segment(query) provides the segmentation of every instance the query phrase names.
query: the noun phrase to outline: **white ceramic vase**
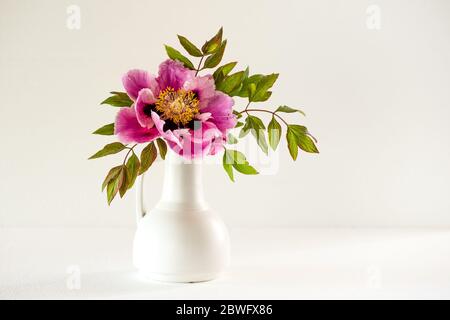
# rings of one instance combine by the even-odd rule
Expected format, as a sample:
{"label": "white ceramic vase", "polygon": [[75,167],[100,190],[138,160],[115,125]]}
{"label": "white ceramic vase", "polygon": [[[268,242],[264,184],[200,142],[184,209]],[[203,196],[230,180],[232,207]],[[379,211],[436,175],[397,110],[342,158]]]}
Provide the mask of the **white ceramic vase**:
{"label": "white ceramic vase", "polygon": [[153,209],[146,212],[143,205],[143,174],[137,184],[137,216],[138,224],[133,246],[133,260],[134,264],[144,276],[156,280],[174,282],[197,282],[211,280],[219,276],[229,264],[230,243],[227,228],[221,219],[214,211],[210,210],[204,199],[202,176],[202,164],[197,162],[186,163],[186,160],[169,150],[165,162],[165,174],[161,199]]}

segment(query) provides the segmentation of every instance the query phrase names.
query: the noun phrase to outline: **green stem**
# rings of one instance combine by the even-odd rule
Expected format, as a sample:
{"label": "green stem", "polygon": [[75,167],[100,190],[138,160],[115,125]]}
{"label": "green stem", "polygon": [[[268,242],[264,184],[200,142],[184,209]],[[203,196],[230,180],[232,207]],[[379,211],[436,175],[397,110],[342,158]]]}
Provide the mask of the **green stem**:
{"label": "green stem", "polygon": [[[246,112],[251,102],[249,101],[246,106],[244,111]],[[247,112],[247,114],[248,114],[248,113]]]}
{"label": "green stem", "polygon": [[196,71],[195,76],[197,76],[200,70],[201,64],[205,56],[203,54],[202,56],[199,63],[197,68]]}
{"label": "green stem", "polygon": [[123,165],[125,165],[127,159],[131,151],[132,152],[134,153],[133,149],[138,145],[136,144],[134,144],[132,147],[128,147],[129,151],[127,153],[123,162]]}

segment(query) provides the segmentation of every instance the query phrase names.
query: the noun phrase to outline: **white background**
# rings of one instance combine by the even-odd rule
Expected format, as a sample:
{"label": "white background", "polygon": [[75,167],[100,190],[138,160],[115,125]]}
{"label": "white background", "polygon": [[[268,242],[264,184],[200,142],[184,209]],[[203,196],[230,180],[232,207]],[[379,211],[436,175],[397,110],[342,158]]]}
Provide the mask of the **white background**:
{"label": "white background", "polygon": [[[238,60],[241,70],[249,64],[253,73],[279,72],[281,76],[274,88],[273,98],[263,107],[272,108],[285,104],[304,109],[308,116],[289,115],[290,121],[304,123],[319,140],[320,155],[301,154],[296,164],[289,157],[285,145],[281,146],[279,169],[275,175],[239,176],[232,185],[220,166],[208,165],[205,169],[206,198],[231,226],[450,226],[450,2],[446,1],[165,1],[26,1],[0,0],[0,135],[1,139],[0,226],[134,226],[134,197],[132,193],[123,200],[116,200],[109,209],[105,197],[100,191],[100,184],[108,169],[120,161],[121,156],[92,161],[85,159],[111,140],[89,134],[101,125],[112,122],[117,109],[98,105],[112,90],[122,90],[120,76],[130,68],[144,68],[156,73],[159,62],[165,59],[164,42],[180,49],[175,34],[181,33],[200,45],[223,25],[228,44],[224,62]],[[163,173],[162,162],[150,169],[146,185],[149,207],[159,198]],[[73,3],[81,8],[81,30],[71,30],[66,27],[67,7]],[[367,27],[367,7],[375,4],[381,9],[381,30],[372,30]],[[243,107],[243,102],[236,101],[236,106]]]}

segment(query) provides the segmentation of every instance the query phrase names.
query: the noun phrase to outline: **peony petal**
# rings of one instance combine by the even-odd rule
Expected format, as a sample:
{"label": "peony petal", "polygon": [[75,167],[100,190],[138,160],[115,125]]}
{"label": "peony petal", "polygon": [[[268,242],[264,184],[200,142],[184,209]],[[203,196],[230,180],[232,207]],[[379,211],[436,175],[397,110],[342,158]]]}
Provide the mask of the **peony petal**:
{"label": "peony petal", "polygon": [[168,87],[170,87],[176,90],[183,87],[184,83],[194,77],[195,73],[191,70],[184,67],[183,64],[178,61],[168,59],[162,63],[159,67],[159,74],[156,79],[158,83],[161,90],[163,90]]}
{"label": "peony petal", "polygon": [[127,93],[132,100],[136,100],[138,96],[140,90],[144,88],[150,88],[156,96],[159,92],[158,85],[154,76],[147,73],[147,71],[136,69],[134,69],[127,72],[122,78],[123,85]]}
{"label": "peony petal", "polygon": [[196,77],[191,80],[187,81],[184,85],[184,89],[195,92],[199,100],[199,109],[201,110],[208,105],[208,101],[214,97],[216,92],[215,89],[215,83],[213,77],[210,75],[200,77]]}
{"label": "peony petal", "polygon": [[222,135],[221,131],[219,130],[218,129],[214,123],[208,121],[206,122],[201,122],[201,127],[197,129],[193,130],[189,130],[192,137],[193,142],[196,143],[200,143],[205,140],[212,140],[216,138],[221,137]]}
{"label": "peony petal", "polygon": [[222,92],[216,91],[215,96],[208,101],[208,105],[202,109],[202,113],[211,113],[212,119],[207,120],[214,123],[224,136],[226,136],[228,130],[235,127],[237,121],[236,117],[232,112],[232,106],[235,104],[232,98]]}
{"label": "peony petal", "polygon": [[183,157],[189,159],[197,158],[206,156],[209,152],[211,147],[211,141],[209,140],[202,141],[201,143],[194,143],[189,134],[182,139],[181,146],[169,141],[168,144],[169,146],[174,152]]}
{"label": "peony petal", "polygon": [[195,119],[200,120],[198,121],[204,122],[211,118],[212,117],[211,113],[205,112],[207,113],[200,113],[195,116]]}
{"label": "peony petal", "polygon": [[169,142],[171,142],[177,145],[181,146],[180,138],[175,135],[171,130],[164,131],[164,127],[165,121],[161,119],[160,118],[158,114],[152,110],[151,115],[152,119],[154,123],[155,127],[163,138],[167,140]]}
{"label": "peony petal", "polygon": [[149,129],[141,126],[137,119],[136,114],[134,107],[127,107],[125,108],[121,108],[116,117],[115,126],[115,133],[118,137],[119,141],[123,143],[142,143],[151,141],[155,139],[160,136],[159,131],[155,128]]}
{"label": "peony petal", "polygon": [[[221,132],[217,128],[212,122],[202,122],[200,127],[195,130],[189,129],[191,130],[183,129],[175,130],[174,133],[179,139],[180,143],[179,145],[172,142],[168,142],[170,147],[173,151],[182,156],[189,159],[201,157],[211,154],[212,142],[216,140],[221,141],[223,140]],[[215,150],[216,152],[221,147],[216,145]]]}
{"label": "peony petal", "polygon": [[173,132],[176,138],[177,137],[180,141],[184,136],[189,135],[190,135],[190,130],[186,128],[181,128],[179,129],[173,130]]}
{"label": "peony petal", "polygon": [[222,139],[214,139],[211,144],[210,152],[209,153],[210,155],[214,155],[224,150],[224,140]]}
{"label": "peony petal", "polygon": [[155,104],[156,100],[152,91],[147,88],[143,88],[139,93],[135,104],[136,108],[137,119],[142,127],[151,128],[155,126],[150,113],[152,109],[148,107]]}

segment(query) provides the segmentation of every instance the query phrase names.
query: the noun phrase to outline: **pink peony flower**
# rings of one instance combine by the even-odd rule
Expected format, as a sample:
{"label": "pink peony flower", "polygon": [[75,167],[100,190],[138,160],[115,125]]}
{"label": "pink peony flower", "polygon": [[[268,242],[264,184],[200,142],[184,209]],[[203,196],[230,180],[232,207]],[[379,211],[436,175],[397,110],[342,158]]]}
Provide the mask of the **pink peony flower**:
{"label": "pink peony flower", "polygon": [[189,158],[199,157],[215,154],[223,149],[223,144],[226,140],[228,130],[235,127],[237,119],[232,112],[233,101],[231,97],[221,92],[215,90],[214,80],[211,75],[201,76],[195,76],[195,72],[184,67],[180,62],[172,60],[166,60],[159,67],[159,72],[157,78],[141,70],[130,70],[122,79],[125,90],[134,103],[132,107],[120,109],[116,119],[115,132],[122,143],[142,143],[151,141],[159,137],[164,138],[171,149],[180,155]]}

